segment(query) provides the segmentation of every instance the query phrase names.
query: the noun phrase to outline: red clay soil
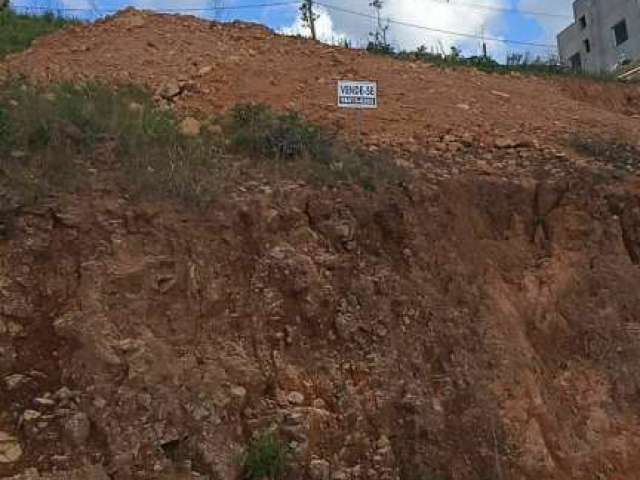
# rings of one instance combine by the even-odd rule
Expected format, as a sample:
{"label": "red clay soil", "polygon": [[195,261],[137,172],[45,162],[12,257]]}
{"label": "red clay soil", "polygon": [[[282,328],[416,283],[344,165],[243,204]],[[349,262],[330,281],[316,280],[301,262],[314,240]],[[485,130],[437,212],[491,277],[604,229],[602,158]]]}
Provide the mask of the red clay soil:
{"label": "red clay soil", "polygon": [[[212,24],[195,19],[128,12],[98,25],[74,28],[39,40],[31,50],[8,60],[8,69],[38,80],[94,78],[145,83],[156,91],[176,79],[182,92],[172,100],[179,109],[204,116],[219,113],[241,101],[263,101],[283,109],[298,109],[326,126],[346,126],[346,136],[355,133],[351,115],[333,107],[337,78],[378,79],[381,87],[381,110],[364,115],[369,147],[391,147],[398,160],[426,166],[404,185],[366,192],[354,186],[323,190],[297,181],[252,177],[201,214],[192,214],[167,203],[145,204],[128,199],[98,168],[94,187],[80,193],[50,197],[45,204],[15,213],[9,236],[0,240],[0,431],[11,434],[24,450],[20,460],[0,463],[0,476],[21,474],[18,478],[115,480],[184,478],[241,479],[237,460],[253,435],[270,428],[293,448],[290,478],[317,480],[637,480],[640,476],[640,192],[638,151],[611,147],[592,158],[569,149],[566,136],[573,133],[637,143],[637,87],[440,69],[277,36],[258,26]],[[612,176],[608,160],[624,163],[624,175]],[[21,475],[30,467],[40,469],[41,477]],[[424,182],[433,167],[447,172]],[[98,465],[91,475],[78,470],[86,464]],[[162,475],[182,467],[183,477]],[[0,437],[0,460],[8,442]]]}
{"label": "red clay soil", "polygon": [[[18,463],[0,464],[0,475],[16,474],[29,467],[50,473],[98,463],[116,480],[135,478],[191,478],[157,476],[188,459],[193,471],[223,479],[238,478],[237,457],[254,433],[273,427],[295,450],[292,478],[385,480],[423,478],[476,479],[635,480],[639,471],[640,299],[640,196],[631,189],[590,182],[522,184],[493,178],[464,176],[433,188],[419,185],[369,194],[356,190],[320,191],[294,183],[252,183],[202,215],[177,213],[167,204],[140,205],[106,189],[51,201],[41,208],[26,210],[15,221],[10,239],[0,242],[2,274],[0,329],[17,332],[0,336],[0,374],[23,376],[23,382],[0,393],[0,430],[16,434],[25,453]],[[90,419],[90,428],[77,439],[68,423],[78,414]],[[40,420],[24,420],[28,410],[40,412]],[[59,390],[65,387],[74,392],[63,401]],[[37,398],[50,399],[52,405],[39,405]]]}
{"label": "red clay soil", "polygon": [[95,25],[75,27],[38,40],[32,49],[8,61],[9,71],[26,74],[29,78],[48,80],[97,78],[101,80],[133,82],[147,85],[156,90],[169,81],[182,81],[186,91],[176,102],[178,106],[207,115],[221,112],[240,102],[264,102],[281,109],[294,109],[325,125],[354,135],[357,130],[354,112],[336,109],[336,83],[338,79],[368,79],[379,81],[381,109],[364,113],[364,140],[367,144],[412,153],[421,153],[436,146],[444,134],[467,139],[477,145],[491,145],[502,136],[556,146],[571,133],[594,132],[637,142],[640,131],[640,87],[573,80],[556,80],[526,76],[486,74],[472,69],[444,69],[422,62],[405,62],[353,50],[329,46],[308,40],[277,35],[262,26],[242,23],[228,24],[211,23],[191,17],[160,15],[129,11]]}

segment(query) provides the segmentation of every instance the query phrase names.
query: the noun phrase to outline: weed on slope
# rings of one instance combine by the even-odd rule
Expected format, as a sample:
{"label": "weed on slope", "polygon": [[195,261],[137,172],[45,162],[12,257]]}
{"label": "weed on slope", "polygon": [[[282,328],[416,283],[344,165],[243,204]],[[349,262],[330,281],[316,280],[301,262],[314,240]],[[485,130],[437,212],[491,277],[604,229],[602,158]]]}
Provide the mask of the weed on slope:
{"label": "weed on slope", "polygon": [[198,134],[185,132],[173,111],[157,108],[149,91],[133,86],[113,87],[97,83],[77,84],[63,83],[44,88],[13,80],[0,91],[0,181],[21,205],[33,203],[54,192],[71,192],[90,186],[98,173],[108,171],[129,194],[147,199],[170,199],[195,208],[205,207],[234,181],[235,164],[240,163],[263,176],[294,178],[320,185],[357,184],[367,190],[374,190],[383,183],[400,182],[404,175],[401,169],[388,159],[365,155],[347,147],[333,135],[307,122],[298,114],[277,114],[265,105],[239,105],[221,119],[197,121]]}
{"label": "weed on slope", "polygon": [[41,16],[25,15],[16,13],[11,10],[0,11],[0,60],[9,54],[21,51],[26,49],[30,46],[34,39],[40,36],[51,33],[68,25],[79,23],[76,21],[62,18],[50,13]]}

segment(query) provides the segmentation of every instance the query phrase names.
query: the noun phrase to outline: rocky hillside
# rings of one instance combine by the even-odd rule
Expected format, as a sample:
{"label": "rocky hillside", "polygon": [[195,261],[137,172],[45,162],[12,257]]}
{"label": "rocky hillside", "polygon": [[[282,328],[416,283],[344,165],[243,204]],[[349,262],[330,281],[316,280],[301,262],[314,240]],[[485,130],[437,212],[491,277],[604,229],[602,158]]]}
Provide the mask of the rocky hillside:
{"label": "rocky hillside", "polygon": [[382,109],[365,115],[364,148],[387,154],[411,173],[408,180],[371,191],[355,185],[322,188],[301,180],[250,175],[203,211],[194,212],[167,201],[151,202],[133,199],[112,182],[106,157],[89,190],[49,196],[38,204],[16,210],[0,246],[0,476],[18,479],[258,479],[242,465],[257,438],[270,431],[288,450],[283,478],[322,480],[593,480],[635,480],[640,470],[640,269],[640,200],[637,87],[583,81],[488,75],[471,70],[443,70],[421,63],[402,62],[275,35],[259,26],[210,24],[196,19],[126,12],[96,25],[75,27],[40,40],[31,50],[10,58],[1,68],[36,81],[99,79],[144,83],[155,90],[159,105],[204,120],[248,99],[296,110],[349,138],[356,131],[348,114],[333,108],[336,78],[372,78],[380,80]]}
{"label": "rocky hillside", "polygon": [[145,84],[158,92],[158,98],[169,104],[204,117],[227,109],[240,102],[263,102],[278,108],[299,111],[312,120],[350,135],[357,134],[357,123],[352,111],[339,111],[336,107],[336,80],[341,79],[376,79],[379,83],[381,109],[363,113],[363,142],[373,149],[393,149],[399,156],[424,158],[427,154],[448,161],[434,175],[439,176],[477,168],[474,155],[461,162],[454,161],[472,146],[488,154],[481,168],[497,169],[501,175],[511,168],[498,158],[502,147],[519,146],[523,158],[562,155],[568,137],[596,132],[607,139],[615,138],[636,144],[640,135],[640,88],[637,84],[628,86],[599,82],[488,74],[471,69],[443,69],[424,62],[401,62],[385,57],[278,35],[259,25],[239,23],[225,24],[211,23],[191,17],[156,15],[130,10],[92,26],[78,26],[40,39],[34,48],[8,61],[4,70],[40,81],[95,79]]}

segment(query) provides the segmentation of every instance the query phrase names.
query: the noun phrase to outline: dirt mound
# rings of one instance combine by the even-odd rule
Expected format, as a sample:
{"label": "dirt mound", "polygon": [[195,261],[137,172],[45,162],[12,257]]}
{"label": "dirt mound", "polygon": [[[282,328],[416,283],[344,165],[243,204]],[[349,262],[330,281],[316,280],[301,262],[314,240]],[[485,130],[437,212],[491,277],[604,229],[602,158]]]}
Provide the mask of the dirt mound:
{"label": "dirt mound", "polygon": [[[358,131],[354,113],[341,111],[336,106],[336,83],[338,79],[373,79],[379,81],[381,109],[364,113],[363,141],[374,148],[389,148],[410,155],[438,152],[441,156],[471,143],[489,150],[504,137],[542,147],[565,149],[563,141],[568,133],[597,130],[612,137],[627,138],[635,143],[640,132],[637,121],[627,115],[640,114],[637,88],[602,84],[595,91],[563,81],[559,82],[541,78],[487,74],[471,69],[443,69],[421,62],[404,62],[347,49],[328,46],[304,39],[283,37],[257,25],[240,23],[226,24],[211,23],[191,17],[158,15],[130,10],[95,25],[76,27],[39,40],[33,48],[9,61],[8,68],[33,78],[51,80],[96,78],[108,81],[131,81],[145,84],[171,98],[177,106],[206,114],[219,113],[240,102],[265,102],[278,108],[300,110],[310,119],[352,135]],[[618,101],[625,96],[632,101]]]}

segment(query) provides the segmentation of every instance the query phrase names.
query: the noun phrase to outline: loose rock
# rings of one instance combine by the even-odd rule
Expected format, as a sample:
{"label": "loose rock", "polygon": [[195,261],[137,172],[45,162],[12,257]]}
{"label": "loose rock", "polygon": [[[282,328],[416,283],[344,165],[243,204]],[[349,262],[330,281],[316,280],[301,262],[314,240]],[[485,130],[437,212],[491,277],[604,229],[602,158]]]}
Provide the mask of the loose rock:
{"label": "loose rock", "polygon": [[201,127],[201,123],[193,117],[187,117],[181,122],[179,127],[182,134],[189,137],[194,137],[200,134]]}
{"label": "loose rock", "polygon": [[55,406],[56,402],[53,399],[40,397],[34,399],[34,403],[41,406],[48,407]]}
{"label": "loose rock", "polygon": [[203,67],[198,70],[198,75],[200,76],[204,76],[211,72],[213,70],[213,66],[209,65]]}
{"label": "loose rock", "polygon": [[174,79],[166,82],[161,86],[157,94],[162,98],[166,100],[170,100],[177,96],[181,94],[181,88],[179,82]]}
{"label": "loose rock", "polygon": [[77,412],[67,419],[64,425],[64,429],[65,433],[70,440],[72,442],[77,446],[81,446],[85,444],[90,434],[90,421],[87,415],[82,412]]}
{"label": "loose rock", "polygon": [[21,445],[15,437],[11,435],[6,432],[0,431],[0,464],[15,463],[21,458],[23,453]]}
{"label": "loose rock", "polygon": [[26,422],[30,422],[35,420],[41,417],[41,413],[35,410],[25,410],[22,416],[22,420]]}
{"label": "loose rock", "polygon": [[295,405],[301,405],[303,404],[305,399],[303,394],[299,392],[295,391],[291,392],[287,395],[287,400],[290,404]]}
{"label": "loose rock", "polygon": [[26,376],[21,374],[15,374],[7,376],[3,379],[9,391],[17,389],[21,386],[27,383],[30,379]]}
{"label": "loose rock", "polygon": [[55,398],[61,401],[66,400],[68,400],[74,397],[73,393],[69,388],[65,386],[56,391],[54,395]]}
{"label": "loose rock", "polygon": [[245,398],[247,394],[247,392],[245,388],[241,386],[235,386],[230,389],[230,391],[231,395],[235,398],[241,400]]}
{"label": "loose rock", "polygon": [[329,480],[331,477],[331,466],[329,462],[323,459],[315,459],[310,462],[309,467],[309,474],[312,480]]}

